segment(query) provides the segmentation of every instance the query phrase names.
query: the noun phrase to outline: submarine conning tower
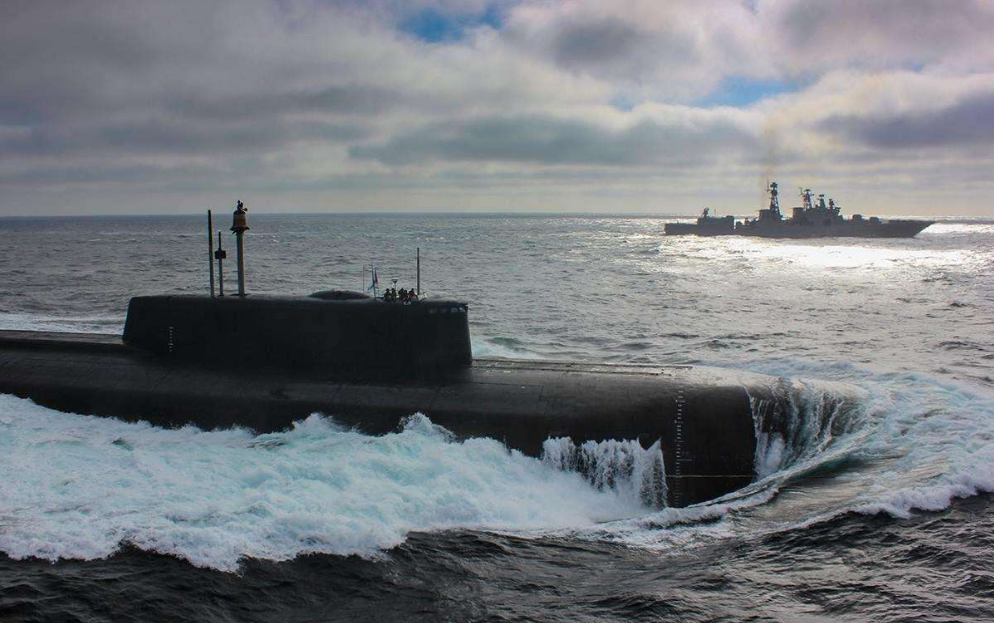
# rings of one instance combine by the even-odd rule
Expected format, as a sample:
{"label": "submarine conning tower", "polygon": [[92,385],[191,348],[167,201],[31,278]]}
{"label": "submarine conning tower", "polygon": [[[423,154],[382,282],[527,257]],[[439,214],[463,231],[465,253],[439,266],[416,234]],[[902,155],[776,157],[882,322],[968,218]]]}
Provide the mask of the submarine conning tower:
{"label": "submarine conning tower", "polygon": [[[213,248],[213,217],[208,210],[208,234],[211,296],[141,296],[130,299],[123,336],[124,343],[158,355],[182,361],[215,363],[237,372],[252,369],[284,369],[301,374],[347,378],[410,378],[434,376],[472,365],[466,304],[455,301],[437,300],[402,303],[368,296],[364,293],[334,290],[317,292],[309,296],[247,295],[245,275],[245,232],[249,231],[247,208],[239,199],[233,214],[231,232],[236,236],[238,296],[223,296],[223,261],[226,257],[219,231],[217,249]],[[219,296],[215,296],[213,263],[216,259],[221,287]],[[420,249],[418,253],[418,282],[420,291]]]}
{"label": "submarine conning tower", "polygon": [[[570,468],[589,469],[595,453],[588,445],[614,442],[635,440],[644,449],[659,448],[662,466],[652,503],[682,506],[711,499],[743,487],[755,478],[756,434],[754,410],[777,402],[772,378],[729,370],[687,366],[640,365],[472,358],[467,305],[459,301],[422,298],[406,303],[386,297],[336,290],[305,296],[273,296],[248,293],[244,276],[244,239],[238,240],[238,294],[224,296],[223,249],[216,247],[209,215],[210,295],[137,296],[130,300],[123,336],[0,331],[0,391],[31,399],[44,406],[76,413],[116,417],[170,428],[193,424],[205,429],[244,427],[262,433],[283,430],[315,412],[333,417],[337,423],[372,435],[394,432],[405,418],[419,412],[461,438],[488,437],[531,456],[542,456],[549,440],[559,449],[569,446]],[[245,207],[240,202],[232,231],[240,238],[248,228]],[[633,469],[625,459],[607,471]],[[212,269],[217,261],[217,293]]]}
{"label": "submarine conning tower", "polygon": [[472,365],[467,304],[449,300],[428,300],[409,305],[387,302],[355,293],[332,291],[306,296],[276,296],[254,295],[242,297],[178,296],[143,296],[130,299],[123,337],[124,343],[172,359],[193,362],[215,362],[234,370],[280,368],[309,375],[378,378],[412,378],[442,374]]}

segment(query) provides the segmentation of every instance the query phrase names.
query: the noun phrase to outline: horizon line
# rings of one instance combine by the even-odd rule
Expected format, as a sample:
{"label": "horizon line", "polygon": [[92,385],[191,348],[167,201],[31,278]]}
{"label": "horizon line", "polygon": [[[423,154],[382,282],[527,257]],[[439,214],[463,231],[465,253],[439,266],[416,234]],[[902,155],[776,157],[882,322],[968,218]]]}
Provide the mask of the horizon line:
{"label": "horizon line", "polygon": [[[698,218],[700,213],[630,212],[567,212],[513,211],[374,211],[360,212],[340,212],[336,211],[318,212],[252,212],[253,216],[266,217],[297,216],[447,216],[470,217],[504,216],[527,217],[589,217]],[[138,213],[51,214],[29,215],[0,215],[0,220],[99,218],[152,218],[205,216],[206,208],[204,212]],[[927,215],[881,214],[880,218],[905,218],[947,220],[966,219],[994,219],[994,213],[974,215]],[[756,218],[751,214],[747,215],[725,214],[737,218]],[[228,213],[226,209],[222,212],[215,212],[215,216]]]}

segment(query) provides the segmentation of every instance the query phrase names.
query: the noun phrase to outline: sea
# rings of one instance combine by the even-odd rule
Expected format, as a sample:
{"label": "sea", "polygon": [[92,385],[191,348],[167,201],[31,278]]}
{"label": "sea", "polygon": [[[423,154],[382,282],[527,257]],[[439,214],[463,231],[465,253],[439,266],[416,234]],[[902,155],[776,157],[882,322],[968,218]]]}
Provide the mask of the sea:
{"label": "sea", "polygon": [[[794,395],[790,434],[758,445],[755,483],[729,496],[686,508],[649,507],[623,478],[599,481],[547,457],[526,457],[495,439],[454,437],[431,421],[431,413],[410,414],[391,434],[375,437],[336,424],[335,414],[314,414],[284,431],[172,429],[51,410],[14,396],[0,394],[0,621],[994,621],[994,218],[943,218],[913,239],[777,240],[664,236],[665,216],[371,214],[271,215],[252,213],[246,246],[248,292],[305,294],[331,288],[363,290],[375,265],[380,286],[414,287],[419,249],[423,293],[467,301],[476,356],[720,367],[766,374]],[[208,292],[208,244],[204,216],[0,218],[0,329],[120,333],[129,297],[143,294]],[[856,397],[856,407],[841,414],[811,407],[836,392]],[[225,287],[234,289],[233,261],[225,265]]]}

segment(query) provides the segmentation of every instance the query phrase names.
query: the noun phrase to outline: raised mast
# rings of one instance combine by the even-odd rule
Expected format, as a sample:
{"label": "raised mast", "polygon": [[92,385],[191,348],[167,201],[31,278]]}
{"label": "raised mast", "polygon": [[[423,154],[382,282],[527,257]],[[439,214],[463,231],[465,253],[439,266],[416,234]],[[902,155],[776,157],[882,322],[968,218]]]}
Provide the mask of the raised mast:
{"label": "raised mast", "polygon": [[771,213],[778,218],[782,216],[781,214],[778,194],[778,183],[774,181],[769,184],[768,191],[770,195],[770,200],[769,209]]}

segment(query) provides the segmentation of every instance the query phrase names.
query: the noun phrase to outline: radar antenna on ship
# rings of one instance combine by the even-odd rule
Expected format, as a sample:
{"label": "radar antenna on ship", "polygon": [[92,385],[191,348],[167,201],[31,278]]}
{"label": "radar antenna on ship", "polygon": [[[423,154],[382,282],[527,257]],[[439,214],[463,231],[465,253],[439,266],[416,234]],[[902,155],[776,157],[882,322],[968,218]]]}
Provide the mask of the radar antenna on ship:
{"label": "radar antenna on ship", "polygon": [[768,183],[767,191],[770,196],[770,200],[769,209],[771,213],[778,217],[781,216],[778,194],[778,183],[774,181]]}

